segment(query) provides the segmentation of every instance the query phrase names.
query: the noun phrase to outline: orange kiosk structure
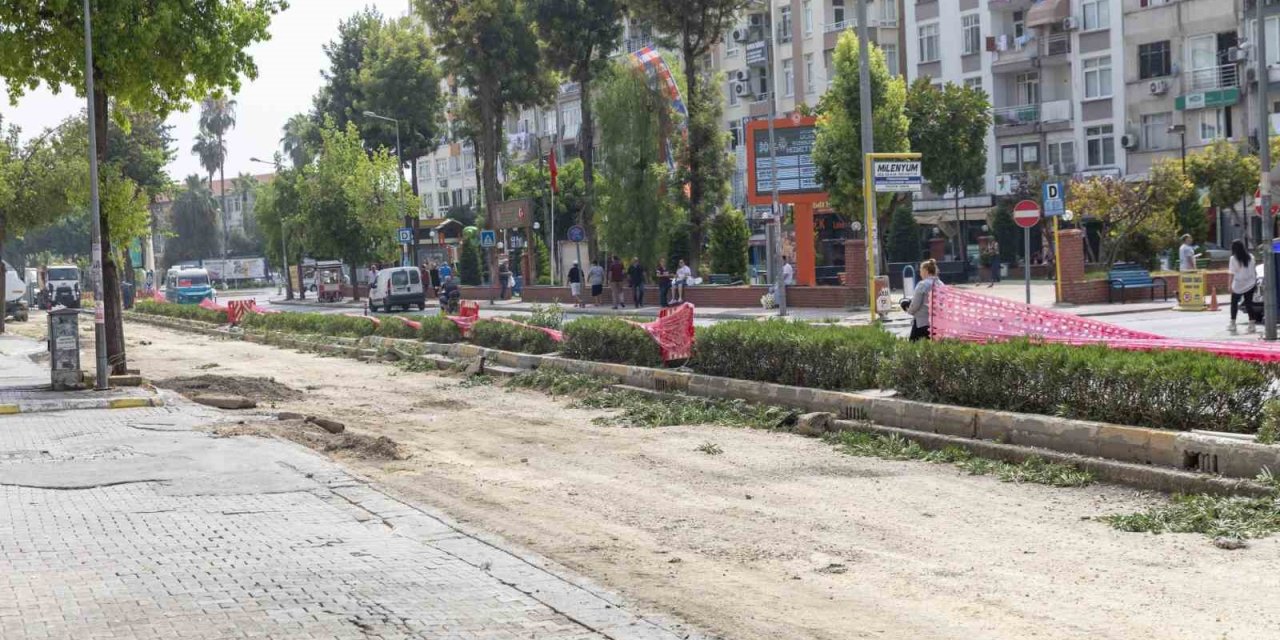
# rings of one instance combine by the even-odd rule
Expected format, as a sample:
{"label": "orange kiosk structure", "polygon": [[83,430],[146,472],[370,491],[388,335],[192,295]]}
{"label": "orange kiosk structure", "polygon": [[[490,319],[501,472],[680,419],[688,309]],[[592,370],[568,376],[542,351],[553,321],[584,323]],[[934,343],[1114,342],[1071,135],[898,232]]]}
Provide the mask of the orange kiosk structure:
{"label": "orange kiosk structure", "polygon": [[[794,263],[796,285],[804,286],[816,285],[816,268],[814,236],[814,205],[828,201],[828,195],[816,178],[817,168],[813,160],[812,153],[816,137],[816,118],[794,115],[774,120],[775,155],[777,166],[779,204],[793,205],[794,209],[794,229],[808,231],[794,233],[795,250]],[[752,205],[768,206],[773,204],[772,167],[770,163],[769,120],[756,120],[748,123],[745,131],[747,147],[746,177],[747,181],[747,202]]]}

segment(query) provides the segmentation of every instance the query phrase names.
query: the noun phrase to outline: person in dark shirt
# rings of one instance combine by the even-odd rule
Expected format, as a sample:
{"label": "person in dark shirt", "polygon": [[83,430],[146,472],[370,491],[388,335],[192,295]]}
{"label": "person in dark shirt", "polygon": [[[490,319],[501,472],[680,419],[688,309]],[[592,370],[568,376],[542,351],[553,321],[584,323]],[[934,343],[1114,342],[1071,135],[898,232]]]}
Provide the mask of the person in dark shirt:
{"label": "person in dark shirt", "polygon": [[575,300],[575,307],[584,307],[585,305],[582,300],[582,271],[578,262],[575,261],[568,274],[568,280],[571,294]]}
{"label": "person in dark shirt", "polygon": [[669,296],[672,285],[672,275],[666,268],[664,260],[659,259],[657,265],[655,273],[659,289],[659,301],[660,307],[666,307],[669,303]]}
{"label": "person in dark shirt", "polygon": [[622,307],[623,294],[622,290],[625,279],[625,272],[624,267],[619,257],[615,255],[611,260],[608,267],[610,285],[613,295],[613,309],[618,309]]}
{"label": "person in dark shirt", "polygon": [[640,308],[643,304],[644,286],[646,273],[644,267],[641,265],[638,257],[633,257],[631,265],[627,271],[629,284],[632,290],[632,295],[634,308]]}

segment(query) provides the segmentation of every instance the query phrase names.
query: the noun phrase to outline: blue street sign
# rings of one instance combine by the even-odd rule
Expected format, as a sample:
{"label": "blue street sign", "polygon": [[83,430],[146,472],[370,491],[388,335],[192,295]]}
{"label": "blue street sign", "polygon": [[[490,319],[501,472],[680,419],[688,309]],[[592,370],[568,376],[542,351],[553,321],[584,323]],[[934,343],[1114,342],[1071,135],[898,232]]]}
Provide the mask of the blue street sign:
{"label": "blue street sign", "polygon": [[1047,217],[1060,216],[1065,212],[1065,202],[1062,182],[1048,182],[1043,184],[1043,194],[1042,203],[1043,215]]}
{"label": "blue street sign", "polygon": [[568,229],[567,236],[568,240],[576,243],[585,241],[586,235],[584,227],[580,225],[573,225]]}
{"label": "blue street sign", "polygon": [[484,248],[496,247],[496,231],[492,230],[480,230],[480,245]]}
{"label": "blue street sign", "polygon": [[413,240],[413,232],[412,228],[406,227],[400,227],[397,236],[400,244],[411,244]]}

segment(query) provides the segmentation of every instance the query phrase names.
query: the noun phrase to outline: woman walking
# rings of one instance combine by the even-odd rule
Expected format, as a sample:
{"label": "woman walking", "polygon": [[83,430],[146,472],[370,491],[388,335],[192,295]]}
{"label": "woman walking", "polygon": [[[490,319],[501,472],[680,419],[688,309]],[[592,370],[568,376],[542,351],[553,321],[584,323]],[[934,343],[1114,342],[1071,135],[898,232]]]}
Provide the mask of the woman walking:
{"label": "woman walking", "polygon": [[1257,279],[1256,270],[1252,256],[1248,253],[1242,240],[1236,239],[1231,246],[1231,255],[1229,259],[1228,271],[1231,277],[1231,290],[1230,321],[1227,329],[1229,333],[1233,334],[1237,332],[1236,324],[1238,311],[1243,302],[1248,321],[1247,332],[1253,334],[1256,330],[1256,323],[1253,314],[1249,313],[1252,307],[1251,303],[1257,286]]}
{"label": "woman walking", "polygon": [[911,342],[930,339],[930,313],[929,309],[931,292],[937,283],[938,267],[935,260],[929,259],[920,264],[922,279],[916,286],[906,312],[912,316],[912,326],[909,338]]}

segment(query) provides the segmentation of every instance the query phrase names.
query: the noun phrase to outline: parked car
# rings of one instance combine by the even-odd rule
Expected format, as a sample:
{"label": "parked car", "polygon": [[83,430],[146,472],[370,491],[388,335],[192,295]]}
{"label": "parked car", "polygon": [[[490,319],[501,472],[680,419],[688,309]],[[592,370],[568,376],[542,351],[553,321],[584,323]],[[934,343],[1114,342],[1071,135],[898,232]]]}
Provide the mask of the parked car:
{"label": "parked car", "polygon": [[369,290],[369,307],[374,310],[380,308],[390,313],[393,307],[402,307],[406,312],[415,304],[420,311],[425,309],[426,303],[425,291],[419,269],[415,267],[392,267],[379,271]]}
{"label": "parked car", "polygon": [[46,271],[46,289],[50,305],[60,305],[67,308],[81,308],[81,274],[78,267],[71,265],[50,265]]}
{"label": "parked car", "polygon": [[5,273],[5,281],[3,301],[3,312],[6,317],[10,317],[17,321],[24,322],[28,320],[29,314],[29,307],[27,297],[27,288],[16,270],[5,261],[4,265]]}

